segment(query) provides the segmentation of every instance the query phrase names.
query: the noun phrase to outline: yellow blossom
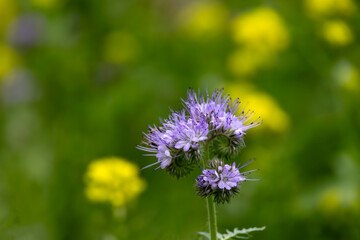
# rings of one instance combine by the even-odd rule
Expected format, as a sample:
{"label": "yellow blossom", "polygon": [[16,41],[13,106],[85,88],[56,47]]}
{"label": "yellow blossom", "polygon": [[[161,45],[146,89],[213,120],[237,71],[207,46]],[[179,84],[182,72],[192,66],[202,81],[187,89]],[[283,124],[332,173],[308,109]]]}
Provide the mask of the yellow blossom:
{"label": "yellow blossom", "polygon": [[258,49],[264,49],[265,53],[270,51],[275,52],[285,49],[289,43],[289,37],[287,29],[282,19],[276,11],[270,8],[266,7],[260,7],[246,13],[240,14],[236,16],[232,23],[232,27],[233,37],[236,43],[243,45],[249,48]]}
{"label": "yellow blossom", "polygon": [[239,97],[241,101],[245,103],[247,107],[252,110],[263,119],[263,126],[257,129],[268,129],[275,132],[283,132],[289,129],[290,125],[290,120],[288,115],[281,108],[274,98],[270,95],[264,92],[256,91],[255,87],[249,84],[235,84],[228,87],[230,90],[230,95],[235,97]]}
{"label": "yellow blossom", "polygon": [[232,30],[234,41],[241,46],[228,57],[228,67],[231,72],[236,75],[248,75],[252,74],[262,67],[273,63],[276,59],[279,51],[284,50],[289,44],[289,37],[287,29],[283,21],[276,11],[267,7],[259,7],[249,12],[237,15],[232,23]]}
{"label": "yellow blossom", "polygon": [[305,6],[308,12],[312,15],[316,17],[321,17],[339,14],[344,15],[350,15],[354,14],[356,10],[356,6],[353,0],[305,0]]}
{"label": "yellow blossom", "polygon": [[16,53],[10,48],[6,45],[2,43],[0,43],[0,79],[3,79],[16,65],[18,61],[18,57]]}
{"label": "yellow blossom", "polygon": [[219,2],[205,1],[196,1],[198,2],[193,2],[187,6],[181,11],[179,15],[178,20],[183,30],[190,35],[197,37],[206,35],[207,36],[214,36],[220,34],[224,30],[228,15],[228,11],[223,4]]}
{"label": "yellow blossom", "polygon": [[250,75],[255,73],[257,69],[267,65],[271,64],[275,58],[272,53],[255,49],[239,48],[233,52],[229,55],[227,64],[230,71],[231,72],[236,75]]}
{"label": "yellow blossom", "polygon": [[325,23],[322,30],[322,34],[325,40],[329,42],[331,45],[336,46],[345,46],[350,44],[353,40],[353,34],[351,30],[345,22],[340,20],[332,20],[334,21],[329,21],[325,22]]}
{"label": "yellow blossom", "polygon": [[128,63],[136,58],[139,52],[139,46],[137,40],[131,34],[124,32],[118,31],[114,31],[108,35],[105,39],[104,49],[103,51],[104,59],[109,62],[121,64]]}
{"label": "yellow blossom", "polygon": [[122,158],[111,157],[109,158],[104,158],[96,160],[89,165],[85,177],[86,187],[85,192],[88,199],[95,202],[109,202],[116,207],[122,206],[129,202],[140,194],[145,189],[145,183],[139,176],[139,170],[135,165]]}

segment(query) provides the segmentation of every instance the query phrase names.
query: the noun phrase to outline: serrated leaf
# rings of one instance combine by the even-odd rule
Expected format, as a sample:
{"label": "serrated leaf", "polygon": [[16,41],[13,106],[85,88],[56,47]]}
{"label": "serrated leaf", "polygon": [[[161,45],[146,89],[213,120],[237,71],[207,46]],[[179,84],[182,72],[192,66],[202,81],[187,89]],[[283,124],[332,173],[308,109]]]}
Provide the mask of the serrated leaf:
{"label": "serrated leaf", "polygon": [[208,239],[210,239],[210,234],[208,233],[202,232],[198,232],[198,234],[203,236],[207,238]]}
{"label": "serrated leaf", "polygon": [[[220,240],[226,240],[243,239],[247,239],[251,237],[250,233],[256,231],[262,231],[267,227],[264,227],[266,226],[258,228],[256,227],[246,229],[244,228],[240,230],[236,228],[232,231],[228,230],[227,229],[225,234],[223,234],[217,233],[217,239]],[[199,232],[199,234],[207,238],[208,239],[210,239],[210,234],[208,233],[203,232]]]}
{"label": "serrated leaf", "polygon": [[[253,227],[255,228],[250,228],[246,229],[244,228],[240,230],[236,228],[232,231],[226,230],[227,233],[226,234],[222,234],[221,238],[218,240],[222,240],[239,239],[247,239],[252,236],[250,234],[250,233],[256,231],[261,231],[265,229],[265,227],[260,227],[262,228]],[[246,235],[244,236],[238,236],[240,235]]]}

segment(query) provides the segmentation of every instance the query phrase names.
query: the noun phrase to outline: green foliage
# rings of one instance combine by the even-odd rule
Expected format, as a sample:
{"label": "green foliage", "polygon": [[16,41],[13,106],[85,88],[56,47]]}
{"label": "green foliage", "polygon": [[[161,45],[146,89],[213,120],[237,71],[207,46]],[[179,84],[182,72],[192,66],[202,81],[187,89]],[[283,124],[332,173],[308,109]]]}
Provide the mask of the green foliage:
{"label": "green foliage", "polygon": [[[90,162],[98,158],[115,156],[127,159],[141,168],[155,162],[156,158],[142,156],[135,146],[141,143],[142,131],[146,131],[148,123],[157,123],[159,116],[166,118],[170,112],[168,106],[180,110],[179,97],[184,98],[187,87],[211,90],[224,87],[233,99],[237,97],[265,121],[258,128],[249,130],[246,139],[247,148],[235,160],[243,163],[255,156],[258,160],[242,170],[261,169],[251,177],[264,179],[256,184],[244,183],[237,197],[228,206],[222,206],[218,218],[219,228],[263,224],[267,226],[266,237],[259,231],[258,238],[269,240],[323,240],[360,239],[359,221],[360,217],[360,82],[360,3],[354,0],[296,0],[250,1],[228,0],[224,1],[114,0],[0,0],[0,239],[75,240],[107,239],[136,240],[167,240],[171,239],[192,240],[199,229],[203,229],[206,213],[203,200],[196,195],[192,186],[200,171],[194,171],[180,181],[171,177],[161,169],[154,171],[149,168],[139,172],[148,185],[145,191],[119,214],[109,205],[92,203],[86,197],[84,191],[84,175]],[[288,36],[286,46],[278,47],[284,41],[278,41],[279,30],[260,24],[248,24],[245,32],[269,41],[258,51],[248,50],[234,39],[232,22],[236,16],[242,16],[265,5],[273,9],[283,21]],[[323,35],[323,26],[330,20],[342,20],[352,32],[353,41],[344,46],[329,44]],[[20,22],[24,23],[23,45],[13,39],[18,33],[14,28]],[[308,2],[316,2],[317,9],[325,14],[308,11]],[[269,30],[270,36],[255,33],[256,29]],[[265,50],[271,43],[277,52]],[[191,18],[193,12],[199,11],[199,17]],[[231,70],[242,70],[239,76]],[[203,9],[209,2],[212,8]],[[28,42],[35,39],[33,46]]]}

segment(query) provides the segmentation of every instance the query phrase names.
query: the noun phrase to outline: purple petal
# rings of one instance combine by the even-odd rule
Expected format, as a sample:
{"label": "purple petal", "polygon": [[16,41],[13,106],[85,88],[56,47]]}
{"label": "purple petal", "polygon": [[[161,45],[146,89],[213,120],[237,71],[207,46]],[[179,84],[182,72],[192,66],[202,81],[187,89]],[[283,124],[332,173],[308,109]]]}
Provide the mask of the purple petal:
{"label": "purple petal", "polygon": [[171,160],[173,159],[169,158],[164,160],[161,162],[161,168],[163,169],[170,165],[171,164]]}
{"label": "purple petal", "polygon": [[175,144],[175,148],[178,149],[180,149],[184,147],[184,146],[187,142],[182,140],[180,141],[179,141]]}
{"label": "purple petal", "polygon": [[184,147],[184,151],[187,152],[189,149],[191,145],[189,141]]}
{"label": "purple petal", "polygon": [[218,187],[221,189],[224,189],[226,186],[225,182],[222,180],[218,183]]}

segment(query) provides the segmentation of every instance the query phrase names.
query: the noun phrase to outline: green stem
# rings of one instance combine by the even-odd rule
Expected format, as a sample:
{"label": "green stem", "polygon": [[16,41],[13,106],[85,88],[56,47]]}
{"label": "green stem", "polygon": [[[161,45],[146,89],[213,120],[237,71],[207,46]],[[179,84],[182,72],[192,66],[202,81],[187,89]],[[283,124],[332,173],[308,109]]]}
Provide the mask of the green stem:
{"label": "green stem", "polygon": [[[210,240],[217,240],[217,227],[216,214],[216,210],[213,198],[213,196],[209,196],[205,199],[207,200],[207,205],[208,219],[210,236]],[[215,137],[209,138],[205,145],[204,150],[204,155],[202,161],[203,168],[205,169],[207,164],[210,160],[209,145],[210,141]]]}
{"label": "green stem", "polygon": [[207,196],[207,203],[208,217],[210,236],[210,240],[217,240],[217,227],[216,214],[216,210],[212,195],[211,197],[210,195],[208,198]]}

